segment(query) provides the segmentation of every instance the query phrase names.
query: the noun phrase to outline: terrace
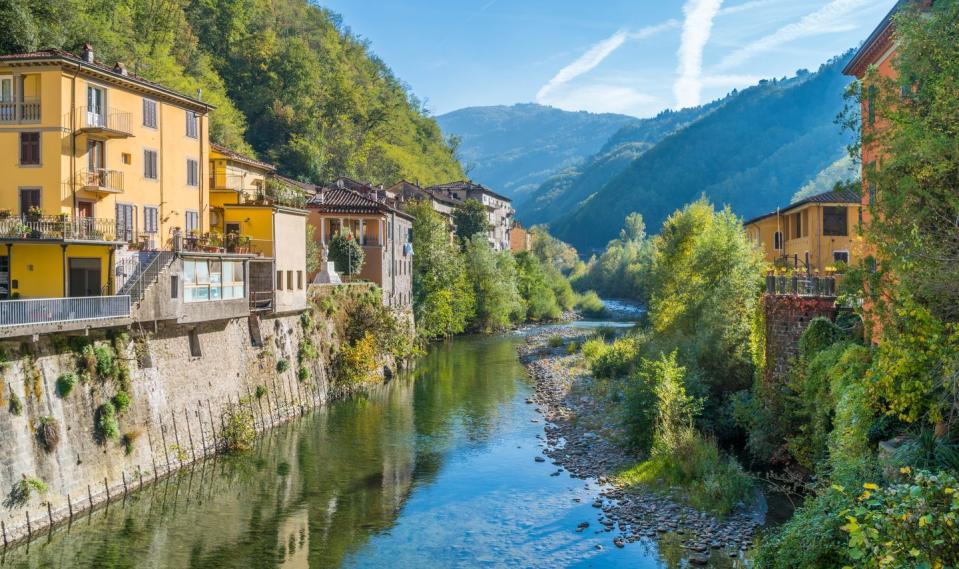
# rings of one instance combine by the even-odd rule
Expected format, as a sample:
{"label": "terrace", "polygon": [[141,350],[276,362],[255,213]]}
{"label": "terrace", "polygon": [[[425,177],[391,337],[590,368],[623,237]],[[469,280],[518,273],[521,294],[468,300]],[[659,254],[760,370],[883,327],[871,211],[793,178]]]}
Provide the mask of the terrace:
{"label": "terrace", "polygon": [[89,218],[70,218],[64,214],[55,216],[33,215],[27,215],[20,217],[10,216],[8,211],[6,218],[0,211],[0,239],[110,242],[116,242],[117,229],[116,222],[111,219]]}

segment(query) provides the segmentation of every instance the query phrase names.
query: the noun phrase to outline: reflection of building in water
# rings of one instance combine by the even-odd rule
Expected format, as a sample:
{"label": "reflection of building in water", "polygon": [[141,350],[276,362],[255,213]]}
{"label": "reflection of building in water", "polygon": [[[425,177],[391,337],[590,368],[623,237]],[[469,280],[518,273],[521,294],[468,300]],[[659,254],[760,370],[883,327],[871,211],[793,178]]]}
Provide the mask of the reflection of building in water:
{"label": "reflection of building in water", "polygon": [[386,446],[392,452],[384,452],[382,461],[384,512],[399,512],[408,496],[412,487],[413,474],[415,463],[415,448],[406,433],[414,432],[415,428],[413,412],[414,404],[413,400],[414,390],[393,388],[389,394],[390,404],[392,410],[387,431],[382,434],[391,439]]}
{"label": "reflection of building in water", "polygon": [[277,533],[278,567],[293,569],[305,569],[310,567],[309,560],[309,516],[308,509],[304,506],[286,516],[279,524]]}

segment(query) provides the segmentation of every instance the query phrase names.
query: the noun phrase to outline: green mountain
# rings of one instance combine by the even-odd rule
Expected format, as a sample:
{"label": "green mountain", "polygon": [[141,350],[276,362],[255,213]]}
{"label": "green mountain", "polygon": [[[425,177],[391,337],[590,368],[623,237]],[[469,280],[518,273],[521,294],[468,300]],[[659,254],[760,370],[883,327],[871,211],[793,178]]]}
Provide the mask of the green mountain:
{"label": "green mountain", "polygon": [[211,139],[275,163],[284,174],[305,180],[326,181],[340,175],[385,182],[403,177],[431,183],[463,178],[463,172],[436,122],[422,111],[422,106],[385,64],[342,24],[340,17],[308,0],[120,0],[102,1],[64,0],[7,0],[0,3],[0,53],[27,52],[43,47],[78,51],[85,41],[93,44],[98,60],[110,65],[122,60],[131,72],[192,96],[202,89],[204,99],[218,107],[211,117]]}
{"label": "green mountain", "polygon": [[822,65],[816,73],[802,71],[791,79],[766,81],[730,95],[702,115],[656,143],[621,168],[624,160],[607,160],[611,167],[604,169],[598,160],[598,171],[585,170],[568,183],[576,191],[566,199],[577,202],[572,209],[563,210],[564,201],[541,200],[536,209],[549,209],[561,215],[549,225],[556,236],[584,251],[600,248],[619,233],[628,212],[641,212],[650,230],[657,230],[667,216],[682,205],[705,195],[718,204],[728,204],[739,216],[750,217],[789,203],[794,193],[842,156],[853,133],[844,133],[834,120],[843,106],[843,92],[850,80],[840,72],[851,53]]}
{"label": "green mountain", "polygon": [[519,200],[557,172],[580,163],[584,159],[600,150],[610,137],[622,127],[635,123],[637,119],[623,115],[565,111],[551,107],[530,103],[505,106],[471,107],[457,110],[437,117],[443,132],[459,140],[458,155],[469,171],[470,177],[509,197]]}
{"label": "green mountain", "polygon": [[721,101],[702,106],[678,111],[664,111],[654,118],[637,120],[621,128],[609,138],[598,153],[589,158],[580,165],[567,168],[547,180],[538,188],[523,199],[517,205],[519,219],[529,225],[552,222],[578,206],[629,166],[632,162],[667,136],[693,122],[719,106]]}

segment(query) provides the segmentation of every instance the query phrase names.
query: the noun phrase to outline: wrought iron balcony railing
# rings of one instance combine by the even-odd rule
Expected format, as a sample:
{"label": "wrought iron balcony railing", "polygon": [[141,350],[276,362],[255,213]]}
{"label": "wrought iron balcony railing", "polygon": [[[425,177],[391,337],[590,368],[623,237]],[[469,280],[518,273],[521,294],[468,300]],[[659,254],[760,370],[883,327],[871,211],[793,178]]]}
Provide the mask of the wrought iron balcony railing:
{"label": "wrought iron balcony railing", "polygon": [[84,170],[78,173],[78,186],[84,190],[101,193],[122,193],[124,190],[124,180],[123,173],[119,171],[103,169],[103,168],[91,170]]}
{"label": "wrought iron balcony railing", "polygon": [[9,217],[0,219],[0,238],[15,239],[37,239],[100,241],[116,241],[117,229],[116,222],[110,219],[88,218],[67,218],[59,216],[25,216],[21,217]]}
{"label": "wrought iron balcony railing", "polygon": [[94,134],[108,138],[123,138],[132,136],[131,127],[131,113],[107,107],[79,107],[74,114],[73,121],[73,130],[79,133]]}

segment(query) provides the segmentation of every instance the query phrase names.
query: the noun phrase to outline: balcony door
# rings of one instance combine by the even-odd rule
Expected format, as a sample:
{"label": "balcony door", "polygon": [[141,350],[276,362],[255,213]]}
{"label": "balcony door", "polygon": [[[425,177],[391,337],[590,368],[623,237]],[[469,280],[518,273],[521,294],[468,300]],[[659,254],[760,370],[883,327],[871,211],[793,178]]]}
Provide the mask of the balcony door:
{"label": "balcony door", "polygon": [[101,261],[97,258],[71,258],[68,260],[69,266],[69,297],[101,296]]}
{"label": "balcony door", "polygon": [[106,94],[104,89],[92,86],[88,86],[87,99],[87,126],[105,127],[106,123],[105,119],[106,111],[105,103],[106,99]]}
{"label": "balcony door", "polygon": [[5,121],[10,121],[15,120],[15,110],[13,84],[13,78],[9,76],[0,77],[0,120]]}
{"label": "balcony door", "polygon": [[127,242],[132,242],[135,234],[134,228],[136,217],[136,211],[135,206],[127,204],[116,204],[116,212],[117,240]]}
{"label": "balcony door", "polygon": [[105,153],[104,142],[100,140],[88,140],[88,178],[87,183],[101,187],[105,186]]}

